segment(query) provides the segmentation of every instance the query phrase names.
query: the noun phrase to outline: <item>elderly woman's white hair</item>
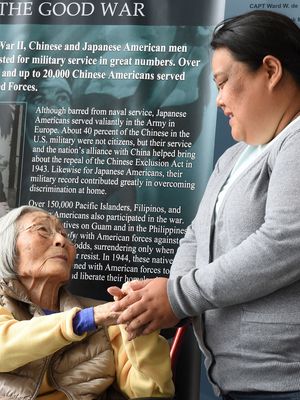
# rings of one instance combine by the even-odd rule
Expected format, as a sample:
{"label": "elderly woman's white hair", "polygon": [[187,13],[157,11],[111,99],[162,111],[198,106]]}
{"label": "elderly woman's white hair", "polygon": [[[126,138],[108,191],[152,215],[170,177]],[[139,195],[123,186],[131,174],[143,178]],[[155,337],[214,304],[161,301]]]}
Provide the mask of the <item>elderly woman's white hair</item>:
{"label": "elderly woman's white hair", "polygon": [[26,206],[21,206],[12,210],[2,217],[0,219],[0,279],[11,279],[17,277],[15,270],[16,254],[16,242],[18,233],[17,226],[17,222],[20,217],[24,214],[37,211],[41,211],[47,213],[47,211],[43,209],[36,207],[30,206],[24,205]]}

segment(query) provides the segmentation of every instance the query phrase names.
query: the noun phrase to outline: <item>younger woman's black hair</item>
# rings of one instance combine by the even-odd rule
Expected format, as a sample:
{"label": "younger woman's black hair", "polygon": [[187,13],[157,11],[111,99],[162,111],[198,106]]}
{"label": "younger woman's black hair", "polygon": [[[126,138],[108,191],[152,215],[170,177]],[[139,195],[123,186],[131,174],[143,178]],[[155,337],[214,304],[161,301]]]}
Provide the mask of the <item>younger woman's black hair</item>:
{"label": "younger woman's black hair", "polygon": [[264,57],[267,55],[272,55],[280,60],[282,65],[292,76],[300,87],[300,28],[287,16],[271,11],[257,10],[234,17],[225,20],[216,26],[214,30],[211,42],[211,47],[215,50],[219,48],[227,48],[236,60],[246,63],[253,71],[257,70],[261,65]]}

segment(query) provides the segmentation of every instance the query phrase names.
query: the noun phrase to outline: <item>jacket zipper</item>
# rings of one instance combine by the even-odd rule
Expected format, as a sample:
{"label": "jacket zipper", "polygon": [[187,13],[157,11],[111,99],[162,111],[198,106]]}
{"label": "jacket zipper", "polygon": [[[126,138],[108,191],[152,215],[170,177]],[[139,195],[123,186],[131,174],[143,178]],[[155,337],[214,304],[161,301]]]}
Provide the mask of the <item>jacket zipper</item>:
{"label": "jacket zipper", "polygon": [[36,388],[32,396],[32,399],[34,399],[36,398],[38,393],[41,386],[42,381],[47,370],[47,368],[50,362],[50,358],[49,356],[45,358],[45,360],[44,365],[41,371],[39,378],[37,382]]}
{"label": "jacket zipper", "polygon": [[[53,359],[57,357],[52,357],[49,363],[48,370],[48,374],[49,382],[52,386],[55,389],[59,391],[64,393],[69,400],[73,400],[73,398],[71,394],[67,391],[59,386],[56,382],[54,377],[53,374],[51,366],[53,363]],[[56,356],[56,354],[54,355]]]}

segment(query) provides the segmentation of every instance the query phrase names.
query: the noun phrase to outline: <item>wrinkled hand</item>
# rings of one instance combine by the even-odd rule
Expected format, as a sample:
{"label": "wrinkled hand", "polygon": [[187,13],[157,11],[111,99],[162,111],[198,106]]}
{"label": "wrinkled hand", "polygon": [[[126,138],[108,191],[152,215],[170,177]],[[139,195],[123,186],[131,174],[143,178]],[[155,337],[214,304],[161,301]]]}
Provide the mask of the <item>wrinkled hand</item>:
{"label": "wrinkled hand", "polygon": [[96,326],[103,325],[103,326],[116,325],[119,317],[121,313],[114,310],[113,307],[116,304],[113,302],[109,302],[101,304],[95,307],[94,308],[94,317]]}
{"label": "wrinkled hand", "polygon": [[179,320],[172,311],[167,294],[167,278],[154,278],[156,279],[151,279],[146,282],[139,281],[131,282],[131,287],[125,297],[115,302],[113,309],[117,312],[123,311],[117,321],[118,323],[127,325],[126,329],[128,333],[129,341],[137,336],[149,334],[158,329],[171,327],[177,324]]}

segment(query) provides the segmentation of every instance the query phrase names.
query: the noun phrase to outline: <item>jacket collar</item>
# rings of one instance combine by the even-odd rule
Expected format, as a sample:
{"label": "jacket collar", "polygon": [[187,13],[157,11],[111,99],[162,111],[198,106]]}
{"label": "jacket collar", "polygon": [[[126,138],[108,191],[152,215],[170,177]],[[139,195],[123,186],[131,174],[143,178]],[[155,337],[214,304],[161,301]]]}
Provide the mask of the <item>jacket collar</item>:
{"label": "jacket collar", "polygon": [[[0,282],[0,292],[4,295],[12,298],[18,301],[37,307],[37,305],[33,304],[29,298],[26,289],[18,279],[11,279],[7,280],[3,279]],[[81,305],[76,297],[72,296],[64,287],[62,287],[59,294],[60,307],[60,311],[64,311],[74,307],[80,307]]]}

